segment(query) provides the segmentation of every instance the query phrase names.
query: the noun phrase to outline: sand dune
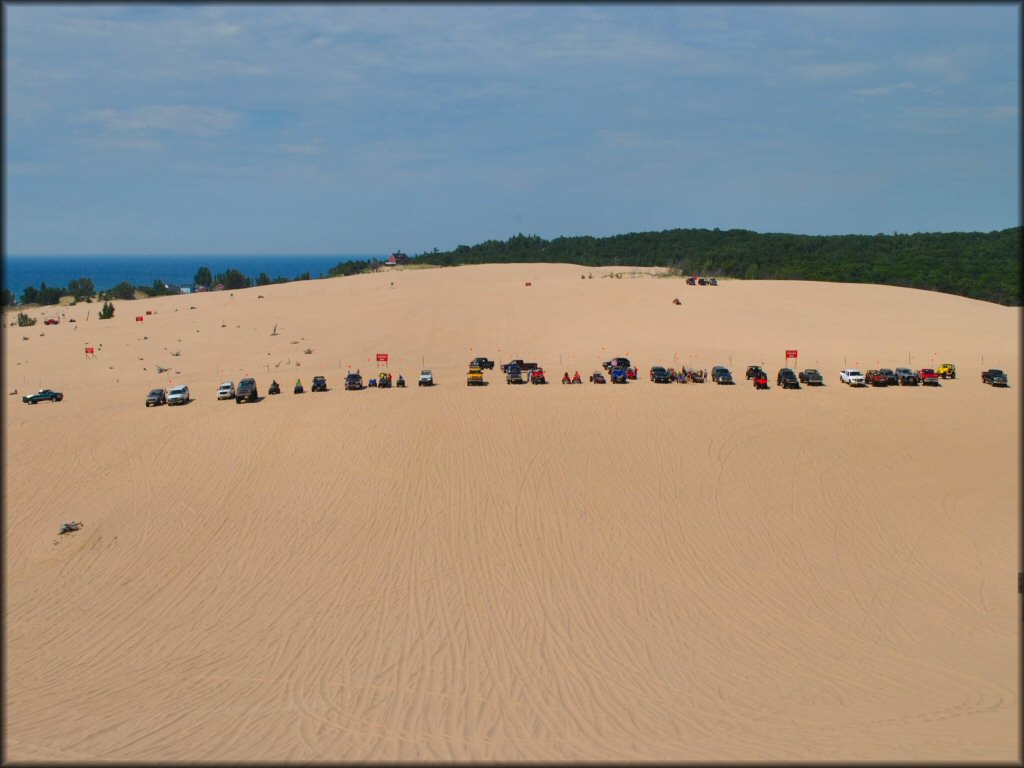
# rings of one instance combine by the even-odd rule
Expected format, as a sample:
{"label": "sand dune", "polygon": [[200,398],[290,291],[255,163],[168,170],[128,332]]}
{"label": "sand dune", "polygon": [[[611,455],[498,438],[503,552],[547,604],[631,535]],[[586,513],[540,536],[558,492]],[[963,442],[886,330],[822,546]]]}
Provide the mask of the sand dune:
{"label": "sand dune", "polygon": [[[939,294],[881,286],[759,281],[690,288],[680,280],[563,265],[490,265],[363,275],[219,293],[116,303],[116,318],[98,322],[95,303],[64,310],[77,323],[4,329],[7,406],[5,421],[6,751],[12,761],[357,760],[1010,760],[1019,759],[1019,487],[1021,310]],[[731,365],[738,385],[561,386],[561,371],[589,373],[619,353],[640,365]],[[961,377],[938,388],[850,389],[837,383],[839,368],[932,364],[957,362]],[[758,392],[742,378],[747,363],[781,368],[787,347],[825,374],[826,387]],[[537,360],[555,384],[510,387],[492,370],[485,388],[465,386],[466,361],[476,355]],[[422,366],[434,370],[437,387],[344,392],[348,367],[374,372],[379,351],[412,382]],[[249,374],[264,392],[274,376],[286,393],[248,406],[214,399],[218,383]],[[195,401],[184,407],[143,408],[149,387],[189,383]],[[45,386],[66,392],[61,404],[22,405],[20,395]],[[978,381],[982,366],[1006,369],[1012,388],[996,391]],[[293,396],[291,384],[324,373],[332,391]],[[82,531],[58,538],[61,521],[83,520]]]}

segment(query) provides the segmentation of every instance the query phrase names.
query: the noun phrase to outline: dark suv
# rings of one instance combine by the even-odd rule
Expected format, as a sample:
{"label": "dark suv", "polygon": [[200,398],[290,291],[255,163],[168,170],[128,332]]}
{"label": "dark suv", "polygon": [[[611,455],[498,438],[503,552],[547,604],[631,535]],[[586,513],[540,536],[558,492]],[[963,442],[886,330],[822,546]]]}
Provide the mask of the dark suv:
{"label": "dark suv", "polygon": [[240,404],[243,400],[252,401],[256,401],[258,397],[257,385],[254,379],[250,378],[243,378],[239,383],[236,389],[235,394],[236,404]]}
{"label": "dark suv", "polygon": [[711,371],[711,378],[714,383],[721,384],[734,384],[731,372],[725,366],[714,366]]}
{"label": "dark suv", "polygon": [[667,369],[661,366],[653,366],[650,372],[650,378],[653,383],[671,383],[673,380]]}
{"label": "dark suv", "polygon": [[145,402],[146,407],[155,406],[166,404],[166,390],[162,389],[154,389],[149,392]]}
{"label": "dark suv", "polygon": [[614,368],[619,367],[626,369],[632,368],[630,361],[624,357],[616,357],[601,364],[605,370],[610,371]]}
{"label": "dark suv", "polygon": [[345,390],[361,390],[363,387],[362,375],[358,372],[351,372],[346,376],[345,385]]}
{"label": "dark suv", "polygon": [[324,392],[328,391],[326,379],[323,375],[313,376],[311,391],[315,392],[319,391]]}
{"label": "dark suv", "polygon": [[745,377],[748,380],[759,378],[759,374],[764,374],[764,372],[760,366],[756,365],[751,365],[747,367]]}
{"label": "dark suv", "polygon": [[801,388],[799,380],[795,372],[789,368],[784,368],[779,370],[777,377],[777,386],[784,388],[793,388],[797,389]]}

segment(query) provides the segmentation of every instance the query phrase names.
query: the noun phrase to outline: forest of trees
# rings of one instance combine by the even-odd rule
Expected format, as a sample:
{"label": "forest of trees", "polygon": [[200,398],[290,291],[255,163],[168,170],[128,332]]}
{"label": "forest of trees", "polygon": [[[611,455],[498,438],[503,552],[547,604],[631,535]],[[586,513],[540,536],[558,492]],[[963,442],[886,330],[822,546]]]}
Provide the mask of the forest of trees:
{"label": "forest of trees", "polygon": [[414,256],[410,262],[444,266],[504,262],[553,262],[597,266],[657,266],[673,268],[682,274],[699,274],[750,279],[789,279],[884,284],[938,291],[1013,306],[1021,306],[1021,226],[988,233],[938,233],[816,236],[785,234],[763,234],[745,230],[680,229],[604,237],[561,237],[550,240],[518,234],[505,241],[490,240],[474,246],[461,245],[448,253],[435,250]]}

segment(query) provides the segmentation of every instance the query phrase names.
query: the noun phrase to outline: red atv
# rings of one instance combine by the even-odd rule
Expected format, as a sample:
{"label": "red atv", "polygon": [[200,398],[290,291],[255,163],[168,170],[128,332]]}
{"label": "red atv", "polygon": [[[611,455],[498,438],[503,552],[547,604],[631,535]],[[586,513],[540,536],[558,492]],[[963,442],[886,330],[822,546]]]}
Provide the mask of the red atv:
{"label": "red atv", "polygon": [[755,389],[761,389],[768,390],[768,384],[767,375],[762,371],[756,375],[754,379],[754,385]]}

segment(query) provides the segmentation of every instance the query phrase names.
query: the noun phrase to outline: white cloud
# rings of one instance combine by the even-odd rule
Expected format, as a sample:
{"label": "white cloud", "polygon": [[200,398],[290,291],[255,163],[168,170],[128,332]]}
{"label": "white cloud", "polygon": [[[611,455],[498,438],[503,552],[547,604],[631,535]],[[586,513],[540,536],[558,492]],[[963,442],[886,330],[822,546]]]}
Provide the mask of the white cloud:
{"label": "white cloud", "polygon": [[998,120],[1019,119],[1020,110],[1018,105],[1012,104],[1009,104],[991,108],[985,113],[987,118]]}
{"label": "white cloud", "polygon": [[241,113],[218,108],[193,107],[185,105],[163,105],[142,107],[126,110],[106,109],[87,112],[79,118],[79,122],[96,122],[115,132],[158,130],[205,136],[215,135],[239,126],[242,121]]}
{"label": "white cloud", "polygon": [[899,90],[911,89],[915,85],[907,80],[903,82],[872,88],[866,88],[853,90],[853,94],[865,96],[889,95]]}
{"label": "white cloud", "polygon": [[950,83],[960,84],[966,81],[968,66],[959,59],[964,58],[960,55],[950,54],[941,54],[921,55],[909,57],[905,60],[905,66],[911,70],[941,77]]}
{"label": "white cloud", "polygon": [[816,64],[797,66],[793,68],[794,73],[799,77],[810,80],[833,80],[847,78],[875,71],[878,67],[873,62],[848,62],[846,63],[838,63]]}
{"label": "white cloud", "polygon": [[320,144],[320,139],[312,143],[302,144],[280,144],[281,150],[288,154],[302,154],[306,155],[315,154],[320,154],[322,151]]}

